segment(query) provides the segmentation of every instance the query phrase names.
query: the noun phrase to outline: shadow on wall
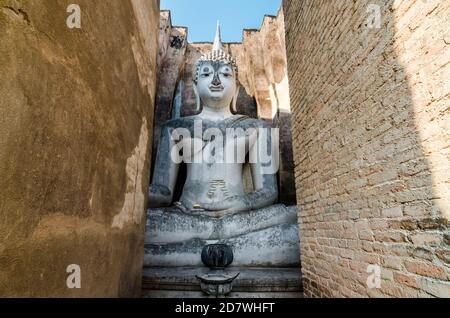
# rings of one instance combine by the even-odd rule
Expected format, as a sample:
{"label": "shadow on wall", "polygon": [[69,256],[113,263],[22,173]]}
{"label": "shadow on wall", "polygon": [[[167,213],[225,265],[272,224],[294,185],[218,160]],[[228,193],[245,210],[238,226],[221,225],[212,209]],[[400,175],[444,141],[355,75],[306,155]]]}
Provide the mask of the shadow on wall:
{"label": "shadow on wall", "polygon": [[[448,24],[449,4],[441,1],[285,1],[286,37],[293,117],[293,133],[297,196],[300,208],[302,269],[306,296],[370,296],[374,297],[427,296],[450,297],[448,233],[449,203],[449,91],[449,42]],[[367,267],[371,264],[381,266],[382,274],[380,288],[369,289]],[[381,17],[378,29],[377,23],[378,9]]]}

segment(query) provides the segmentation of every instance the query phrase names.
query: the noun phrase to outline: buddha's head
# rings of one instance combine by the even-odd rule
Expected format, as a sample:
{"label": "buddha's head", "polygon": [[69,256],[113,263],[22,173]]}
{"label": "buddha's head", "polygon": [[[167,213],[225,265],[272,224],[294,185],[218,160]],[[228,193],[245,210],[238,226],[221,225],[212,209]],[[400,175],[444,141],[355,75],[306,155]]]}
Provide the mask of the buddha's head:
{"label": "buddha's head", "polygon": [[216,35],[212,51],[204,55],[197,61],[194,73],[194,86],[197,97],[197,108],[200,109],[201,104],[217,110],[231,106],[235,111],[236,102],[239,89],[237,79],[238,71],[236,62],[234,58],[223,50],[220,35],[220,28],[218,23]]}

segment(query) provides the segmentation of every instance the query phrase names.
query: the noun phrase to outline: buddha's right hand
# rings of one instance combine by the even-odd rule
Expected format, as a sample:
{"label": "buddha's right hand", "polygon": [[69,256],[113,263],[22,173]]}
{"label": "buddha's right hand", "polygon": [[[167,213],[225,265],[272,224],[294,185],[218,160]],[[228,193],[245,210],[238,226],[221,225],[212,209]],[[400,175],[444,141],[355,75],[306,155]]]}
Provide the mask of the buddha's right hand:
{"label": "buddha's right hand", "polygon": [[172,198],[171,191],[165,186],[152,184],[149,188],[149,200],[148,207],[151,208],[167,207],[171,204]]}

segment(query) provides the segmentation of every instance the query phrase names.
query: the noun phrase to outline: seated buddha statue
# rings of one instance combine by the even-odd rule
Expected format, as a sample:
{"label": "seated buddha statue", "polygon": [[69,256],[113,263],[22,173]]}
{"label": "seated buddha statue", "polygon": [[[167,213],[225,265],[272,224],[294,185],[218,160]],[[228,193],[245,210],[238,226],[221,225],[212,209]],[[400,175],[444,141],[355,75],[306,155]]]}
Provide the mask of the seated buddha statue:
{"label": "seated buddha statue", "polygon": [[[147,229],[145,249],[145,266],[166,267],[201,266],[201,249],[208,244],[223,243],[232,247],[234,254],[234,266],[263,267],[295,267],[300,264],[297,208],[276,204],[278,197],[276,164],[277,160],[276,137],[268,122],[235,114],[238,91],[238,70],[235,59],[223,50],[218,27],[212,51],[202,56],[195,65],[193,80],[199,114],[194,116],[172,119],[162,126],[152,182],[149,191],[149,209],[147,213]],[[181,163],[186,164],[187,175],[179,202],[173,202]],[[244,172],[250,171],[252,188],[246,190]]]}

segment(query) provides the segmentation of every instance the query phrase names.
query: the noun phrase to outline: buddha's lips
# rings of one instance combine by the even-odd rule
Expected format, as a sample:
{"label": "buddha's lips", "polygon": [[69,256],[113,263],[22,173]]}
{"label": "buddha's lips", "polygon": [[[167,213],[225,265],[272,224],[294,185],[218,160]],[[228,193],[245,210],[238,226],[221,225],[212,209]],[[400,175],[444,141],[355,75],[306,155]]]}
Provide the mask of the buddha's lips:
{"label": "buddha's lips", "polygon": [[224,90],[224,87],[222,86],[211,86],[209,87],[210,91],[215,92],[220,92]]}

